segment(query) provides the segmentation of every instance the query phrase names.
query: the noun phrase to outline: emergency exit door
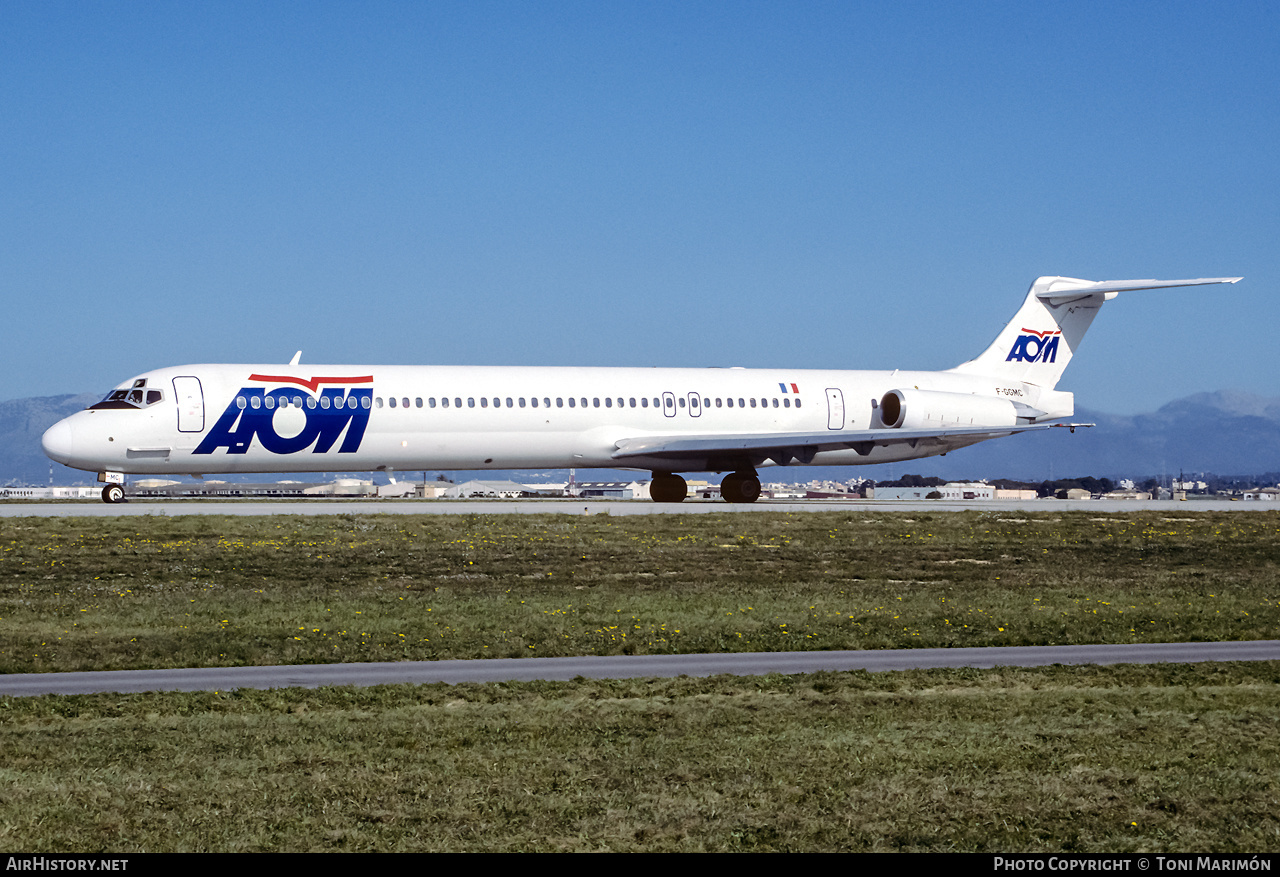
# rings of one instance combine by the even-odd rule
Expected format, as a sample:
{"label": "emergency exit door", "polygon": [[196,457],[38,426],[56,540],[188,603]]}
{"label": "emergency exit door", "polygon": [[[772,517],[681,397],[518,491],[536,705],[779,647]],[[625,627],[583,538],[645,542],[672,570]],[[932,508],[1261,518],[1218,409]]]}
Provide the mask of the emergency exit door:
{"label": "emergency exit door", "polygon": [[827,388],[826,393],[828,404],[828,429],[835,430],[843,429],[845,418],[844,403],[841,389],[835,388]]}

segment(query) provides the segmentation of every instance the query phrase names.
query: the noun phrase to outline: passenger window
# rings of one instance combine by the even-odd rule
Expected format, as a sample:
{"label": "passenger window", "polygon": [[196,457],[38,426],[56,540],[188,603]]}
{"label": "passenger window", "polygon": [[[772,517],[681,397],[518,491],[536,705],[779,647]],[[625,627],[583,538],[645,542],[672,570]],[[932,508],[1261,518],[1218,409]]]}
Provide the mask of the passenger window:
{"label": "passenger window", "polygon": [[581,407],[587,407],[587,399],[583,396],[580,401],[581,401]]}
{"label": "passenger window", "polygon": [[732,408],[734,407],[734,400],[731,398],[727,398],[726,401],[727,407]]}
{"label": "passenger window", "polygon": [[800,409],[801,405],[801,401],[798,397],[795,401],[795,407]]}
{"label": "passenger window", "polygon": [[544,407],[550,408],[551,406],[550,398],[545,396],[543,400],[544,403]]}
{"label": "passenger window", "polygon": [[[382,397],[377,397],[375,403],[377,408],[383,408],[383,401]],[[342,407],[342,399],[337,399],[338,407]],[[392,400],[392,404],[394,404],[394,400]]]}
{"label": "passenger window", "polygon": [[[370,399],[367,395],[361,399],[361,406],[367,409],[370,408]],[[356,402],[354,398],[351,397],[349,407],[356,407]]]}
{"label": "passenger window", "polygon": [[642,397],[640,401],[642,408],[648,408],[648,397]]}
{"label": "passenger window", "polygon": [[415,407],[419,409],[423,407],[423,399],[420,397],[415,397]]}
{"label": "passenger window", "polygon": [[783,401],[783,407],[789,408],[790,406],[790,399],[788,398],[784,398]]}
{"label": "passenger window", "polygon": [[605,405],[608,409],[612,407],[612,398],[610,398],[606,397],[605,401]]}
{"label": "passenger window", "polygon": [[236,396],[236,403],[238,407],[243,410],[247,404],[245,397],[241,396]]}
{"label": "passenger window", "polygon": [[316,406],[316,401],[314,397],[308,396],[306,400],[306,404],[309,409],[314,409]]}
{"label": "passenger window", "polygon": [[756,399],[755,398],[751,398],[750,403],[750,407],[754,408],[757,407]]}
{"label": "passenger window", "polygon": [[[429,397],[428,402],[428,407],[432,409],[436,408],[436,397]],[[447,407],[447,398],[445,401]]]}
{"label": "passenger window", "polygon": [[448,397],[442,397],[441,402],[443,408],[449,408],[449,401]]}
{"label": "passenger window", "polygon": [[526,401],[525,397],[519,397],[518,402],[519,407],[522,408],[526,407]]}
{"label": "passenger window", "polygon": [[[462,407],[461,397],[455,397],[454,402],[454,407],[458,408]],[[471,400],[472,407],[474,407],[474,402],[475,401]]]}
{"label": "passenger window", "polygon": [[600,407],[600,401],[598,397],[597,398],[593,398],[593,407],[597,407],[596,408]]}
{"label": "passenger window", "polygon": [[678,403],[679,407],[684,408],[685,406],[685,400],[683,396],[678,399]]}
{"label": "passenger window", "polygon": [[772,404],[774,408],[778,408],[779,406],[779,401],[776,397],[772,399]]}
{"label": "passenger window", "polygon": [[469,408],[475,408],[475,397],[468,397],[467,404]]}
{"label": "passenger window", "polygon": [[320,399],[320,404],[323,409],[327,409],[331,407],[331,401],[329,396],[322,396]]}
{"label": "passenger window", "polygon": [[575,407],[576,401],[574,397],[569,397],[569,407],[571,408]]}
{"label": "passenger window", "polygon": [[501,406],[501,402],[500,398],[495,397],[493,400],[493,407],[497,408]]}
{"label": "passenger window", "polygon": [[252,408],[257,409],[261,407],[261,398],[257,396],[250,397],[250,404]]}
{"label": "passenger window", "polygon": [[629,404],[631,408],[635,408],[637,406],[636,399],[632,396],[629,400]]}
{"label": "passenger window", "polygon": [[[513,407],[513,401],[511,397],[506,397],[506,406],[509,408]],[[523,407],[523,398],[521,401],[521,407]]]}
{"label": "passenger window", "polygon": [[488,407],[488,397],[481,397],[480,402],[482,408]]}
{"label": "passenger window", "polygon": [[[397,407],[397,402],[395,397],[389,397],[389,407],[393,408]],[[379,408],[381,405],[381,400],[379,397]]]}
{"label": "passenger window", "polygon": [[[410,405],[408,397],[402,397],[402,407],[406,408],[410,407]],[[421,402],[419,399],[419,407],[421,407]]]}

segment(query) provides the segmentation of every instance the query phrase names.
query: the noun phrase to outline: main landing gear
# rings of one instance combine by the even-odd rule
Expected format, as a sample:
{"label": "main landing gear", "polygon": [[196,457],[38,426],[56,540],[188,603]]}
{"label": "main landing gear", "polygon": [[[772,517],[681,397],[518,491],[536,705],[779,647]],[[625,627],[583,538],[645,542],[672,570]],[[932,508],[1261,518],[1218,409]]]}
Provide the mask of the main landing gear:
{"label": "main landing gear", "polygon": [[[740,471],[725,476],[721,483],[721,494],[725,501],[732,503],[754,503],[761,494],[761,485],[759,479],[754,471]],[[655,502],[668,503],[678,503],[686,498],[688,490],[686,482],[681,476],[671,473],[654,473],[650,486],[651,497]]]}
{"label": "main landing gear", "polygon": [[675,503],[682,502],[687,496],[687,483],[681,476],[670,473],[654,473],[650,486],[651,497],[654,502]]}
{"label": "main landing gear", "polygon": [[761,494],[761,483],[754,472],[736,472],[724,477],[721,483],[721,494],[724,500],[731,503],[754,503]]}
{"label": "main landing gear", "polygon": [[110,504],[124,503],[124,494],[123,487],[118,484],[107,484],[102,490],[101,496],[103,501]]}

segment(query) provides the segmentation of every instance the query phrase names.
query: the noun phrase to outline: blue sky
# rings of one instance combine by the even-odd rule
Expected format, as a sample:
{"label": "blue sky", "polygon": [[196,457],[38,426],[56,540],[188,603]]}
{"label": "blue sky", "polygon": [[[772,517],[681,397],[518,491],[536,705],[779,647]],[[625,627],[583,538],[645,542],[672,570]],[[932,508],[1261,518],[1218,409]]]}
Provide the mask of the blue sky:
{"label": "blue sky", "polygon": [[286,362],[299,347],[307,363],[761,366],[796,368],[948,368],[985,348],[1041,273],[1103,279],[1245,275],[1236,287],[1124,294],[1105,308],[1062,383],[1084,408],[1144,412],[1189,393],[1225,388],[1279,396],[1276,277],[1280,274],[1280,5],[1263,3],[485,3],[45,3],[0,5],[0,271],[7,398],[102,390],[152,367],[202,362]]}

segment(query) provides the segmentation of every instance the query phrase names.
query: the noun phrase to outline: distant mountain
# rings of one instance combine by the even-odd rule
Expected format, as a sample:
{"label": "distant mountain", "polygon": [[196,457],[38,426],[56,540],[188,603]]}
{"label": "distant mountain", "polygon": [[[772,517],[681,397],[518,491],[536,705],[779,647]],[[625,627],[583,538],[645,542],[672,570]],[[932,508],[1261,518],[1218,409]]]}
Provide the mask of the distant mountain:
{"label": "distant mountain", "polygon": [[[1280,400],[1231,391],[1198,394],[1171,402],[1152,413],[1117,415],[1078,409],[1073,421],[1097,423],[1094,428],[1030,433],[984,443],[920,463],[921,474],[937,474],[943,477],[1002,477],[1032,480],[1090,475],[1115,478],[1185,473],[1249,474],[1280,470]],[[911,461],[894,467],[915,473]]]}
{"label": "distant mountain", "polygon": [[[1280,399],[1232,391],[1195,394],[1172,402],[1151,413],[1116,415],[1079,410],[1073,421],[1097,423],[1093,429],[1038,431],[987,442],[940,457],[872,467],[774,468],[760,472],[764,481],[805,481],[821,478],[845,479],[857,475],[885,480],[910,473],[949,478],[1008,478],[1033,481],[1088,475],[1117,479],[1166,474],[1212,472],[1222,475],[1244,475],[1280,470]],[[97,401],[97,393],[21,399],[0,402],[0,484],[48,484],[50,463],[41,450],[40,436],[54,422]],[[95,475],[53,464],[55,484],[93,483]],[[578,481],[617,479],[619,473],[578,470]],[[422,473],[403,472],[400,477],[410,479]],[[486,472],[483,477],[496,478],[502,473]]]}
{"label": "distant mountain", "polygon": [[44,455],[40,442],[42,434],[57,421],[100,400],[102,393],[25,398],[0,402],[0,485],[45,485],[49,483],[51,464],[55,484],[95,483],[96,475],[71,469],[51,461]]}

